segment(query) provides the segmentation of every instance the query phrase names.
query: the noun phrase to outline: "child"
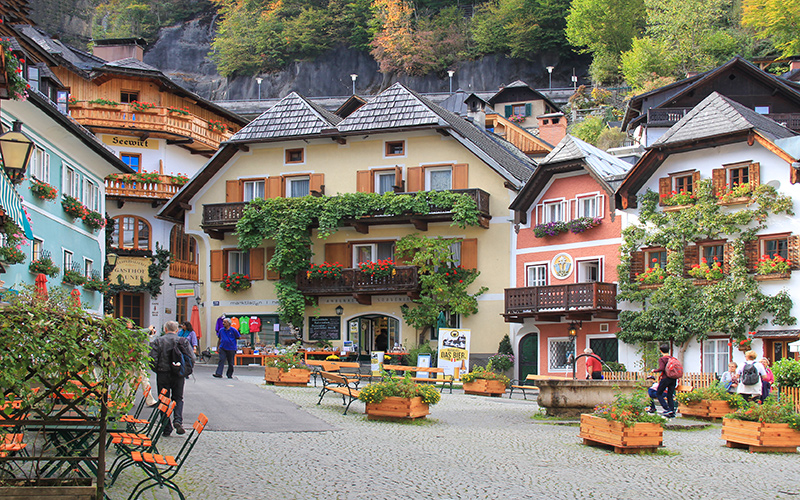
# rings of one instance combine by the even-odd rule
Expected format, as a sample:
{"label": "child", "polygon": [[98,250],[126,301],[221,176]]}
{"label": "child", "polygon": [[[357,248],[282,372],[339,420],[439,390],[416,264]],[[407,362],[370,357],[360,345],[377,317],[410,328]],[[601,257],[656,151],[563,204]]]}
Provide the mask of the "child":
{"label": "child", "polygon": [[649,389],[648,387],[648,395],[650,398],[650,406],[647,411],[654,414],[656,411],[655,400],[657,399],[657,395],[658,381],[653,375],[647,377],[647,380],[652,380],[653,383]]}

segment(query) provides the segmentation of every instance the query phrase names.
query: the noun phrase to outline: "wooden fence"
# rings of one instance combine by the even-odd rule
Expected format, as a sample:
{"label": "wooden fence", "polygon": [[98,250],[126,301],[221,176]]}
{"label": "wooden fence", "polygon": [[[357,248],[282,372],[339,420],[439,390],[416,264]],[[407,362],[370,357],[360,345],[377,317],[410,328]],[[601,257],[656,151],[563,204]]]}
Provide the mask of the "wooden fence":
{"label": "wooden fence", "polygon": [[779,394],[781,398],[788,397],[792,399],[796,411],[800,412],[800,388],[794,387],[779,388]]}
{"label": "wooden fence", "polygon": [[[715,373],[685,373],[683,377],[678,382],[678,386],[703,388],[711,386],[717,381]],[[648,372],[602,372],[605,380],[646,380],[647,376],[652,375]]]}

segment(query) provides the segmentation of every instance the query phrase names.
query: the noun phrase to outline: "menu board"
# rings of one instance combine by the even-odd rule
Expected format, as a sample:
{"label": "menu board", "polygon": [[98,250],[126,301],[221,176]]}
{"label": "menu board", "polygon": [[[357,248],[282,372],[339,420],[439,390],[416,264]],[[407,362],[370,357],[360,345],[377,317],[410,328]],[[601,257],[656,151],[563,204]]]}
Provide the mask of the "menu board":
{"label": "menu board", "polygon": [[328,341],[335,340],[339,340],[341,335],[341,318],[338,316],[322,316],[318,317],[309,317],[309,340],[324,340]]}

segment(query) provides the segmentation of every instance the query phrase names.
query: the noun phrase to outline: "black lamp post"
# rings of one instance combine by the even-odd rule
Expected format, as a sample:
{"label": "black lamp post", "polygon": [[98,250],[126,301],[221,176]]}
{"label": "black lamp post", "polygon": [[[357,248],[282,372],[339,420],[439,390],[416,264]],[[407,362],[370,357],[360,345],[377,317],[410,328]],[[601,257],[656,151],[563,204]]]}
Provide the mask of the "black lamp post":
{"label": "black lamp post", "polygon": [[5,171],[13,184],[18,184],[22,182],[33,149],[34,143],[22,130],[22,121],[13,121],[12,130],[0,136],[0,153]]}

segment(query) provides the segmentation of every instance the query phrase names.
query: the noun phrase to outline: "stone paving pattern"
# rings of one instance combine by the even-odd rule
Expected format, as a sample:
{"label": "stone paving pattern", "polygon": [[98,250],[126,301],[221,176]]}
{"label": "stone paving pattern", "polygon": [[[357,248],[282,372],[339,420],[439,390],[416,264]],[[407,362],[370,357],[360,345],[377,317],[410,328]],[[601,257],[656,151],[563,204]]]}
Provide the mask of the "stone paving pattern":
{"label": "stone paving pattern", "polygon": [[[720,423],[699,431],[665,431],[665,448],[655,455],[617,455],[607,449],[582,446],[577,426],[557,425],[530,418],[539,410],[535,402],[516,399],[469,396],[457,390],[443,396],[426,420],[410,423],[367,421],[362,402],[354,402],[348,415],[342,415],[341,397],[329,393],[317,407],[319,389],[264,386],[260,368],[238,369],[234,380],[211,380],[210,371],[198,370],[196,386],[206,388],[217,382],[220,387],[208,389],[206,397],[199,398],[187,389],[185,419],[188,424],[203,407],[212,407],[222,400],[221,409],[229,414],[225,428],[241,428],[237,431],[214,430],[211,422],[177,481],[188,499],[584,499],[767,499],[796,498],[800,493],[800,456],[788,454],[751,454],[743,450],[725,448],[720,436]],[[234,406],[214,395],[219,390],[237,391],[241,387],[250,395],[256,386],[267,401],[280,401],[297,412],[283,411],[269,416],[296,423],[296,430],[285,432],[286,421],[278,423],[275,431],[251,431],[252,408],[238,419],[238,409],[256,405],[251,396]],[[125,498],[140,474],[128,471],[108,493],[111,499]],[[142,498],[179,498],[165,489],[149,493]],[[184,439],[174,436],[166,439],[165,451],[176,450]]]}

